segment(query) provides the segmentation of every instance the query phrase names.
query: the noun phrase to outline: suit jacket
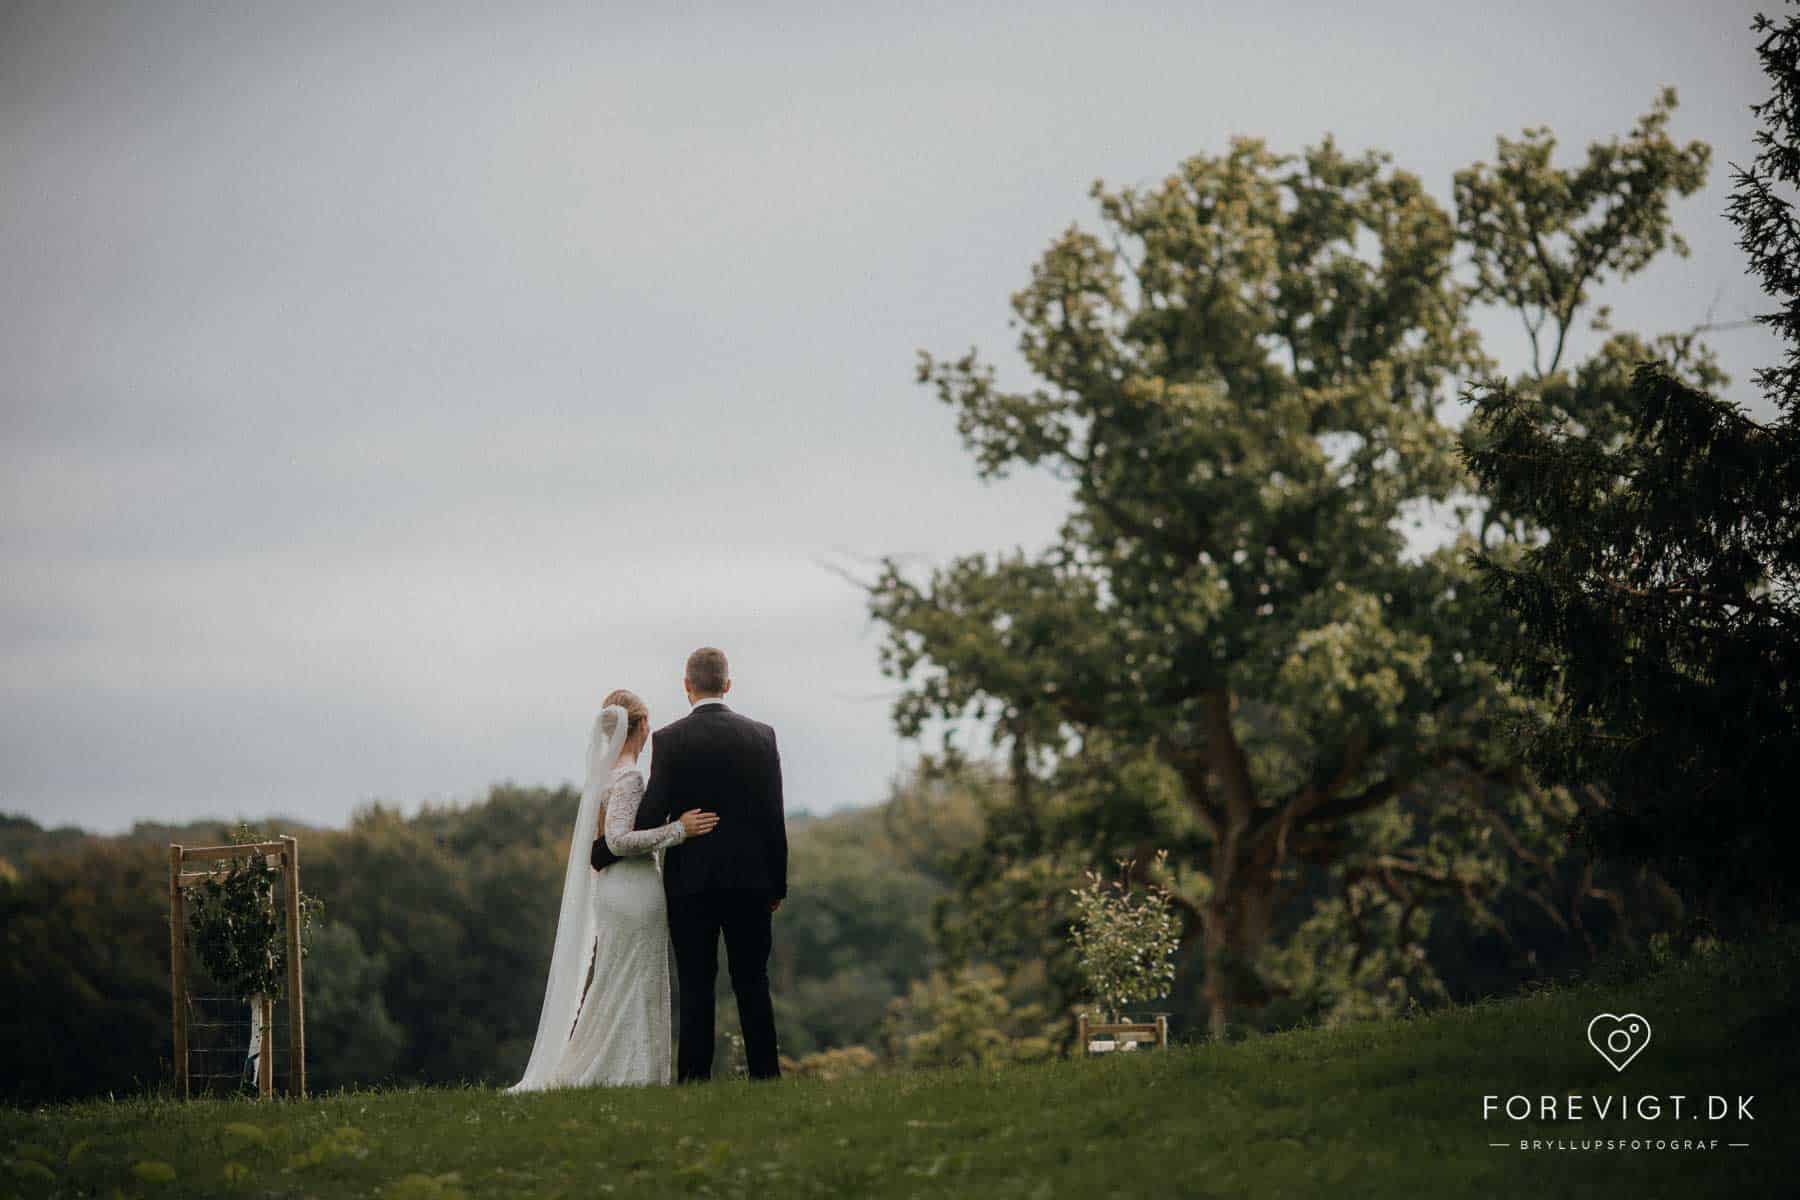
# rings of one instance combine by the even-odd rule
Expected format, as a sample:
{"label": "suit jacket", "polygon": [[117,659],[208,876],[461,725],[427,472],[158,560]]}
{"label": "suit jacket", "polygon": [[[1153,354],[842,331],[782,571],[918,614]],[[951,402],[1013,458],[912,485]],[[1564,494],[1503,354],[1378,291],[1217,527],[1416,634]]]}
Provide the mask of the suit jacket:
{"label": "suit jacket", "polygon": [[670,898],[721,889],[753,890],[777,899],[786,897],[788,852],[779,756],[774,729],[717,704],[709,704],[655,732],[652,774],[635,822],[638,829],[654,828],[696,808],[717,813],[720,822],[712,832],[670,848],[664,858],[664,887]]}

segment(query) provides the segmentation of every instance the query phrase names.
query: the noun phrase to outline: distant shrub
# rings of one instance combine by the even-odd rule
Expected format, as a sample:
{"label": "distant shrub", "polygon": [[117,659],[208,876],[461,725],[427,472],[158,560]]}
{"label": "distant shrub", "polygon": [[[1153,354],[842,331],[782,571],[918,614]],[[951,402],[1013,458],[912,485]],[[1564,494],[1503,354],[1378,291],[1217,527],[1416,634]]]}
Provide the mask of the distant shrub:
{"label": "distant shrub", "polygon": [[[1166,997],[1174,986],[1174,956],[1180,944],[1181,920],[1166,889],[1151,883],[1138,893],[1129,888],[1131,860],[1120,860],[1120,878],[1108,883],[1097,872],[1087,872],[1087,885],[1074,890],[1076,913],[1071,935],[1088,995],[1116,1020],[1127,1006]],[[1157,861],[1160,867],[1167,852],[1158,852]]]}
{"label": "distant shrub", "polygon": [[784,1072],[798,1077],[830,1080],[868,1073],[876,1069],[880,1063],[879,1056],[861,1044],[816,1052],[782,1064]]}
{"label": "distant shrub", "polygon": [[906,996],[892,1001],[883,1037],[891,1058],[901,1064],[918,1067],[991,1066],[1008,1062],[1042,1061],[1056,1054],[1043,1007],[1036,1004],[1016,1004],[1008,994],[1006,977],[991,965],[974,965],[949,974],[934,972],[928,979],[913,984]]}

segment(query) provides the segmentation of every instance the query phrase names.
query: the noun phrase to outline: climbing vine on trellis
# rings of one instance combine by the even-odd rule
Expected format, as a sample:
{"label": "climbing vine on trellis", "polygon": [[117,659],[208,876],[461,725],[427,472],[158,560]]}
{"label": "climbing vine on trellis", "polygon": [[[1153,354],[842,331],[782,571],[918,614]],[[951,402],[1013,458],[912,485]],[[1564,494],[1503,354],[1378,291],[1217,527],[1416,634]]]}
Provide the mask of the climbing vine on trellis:
{"label": "climbing vine on trellis", "polygon": [[[287,977],[287,943],[269,855],[252,851],[215,878],[202,881],[188,891],[189,912],[188,923],[196,955],[206,972],[231,995],[281,997]],[[309,952],[312,928],[323,907],[321,900],[303,893],[299,897],[301,957]],[[241,823],[231,836],[234,845],[262,843],[269,839]]]}

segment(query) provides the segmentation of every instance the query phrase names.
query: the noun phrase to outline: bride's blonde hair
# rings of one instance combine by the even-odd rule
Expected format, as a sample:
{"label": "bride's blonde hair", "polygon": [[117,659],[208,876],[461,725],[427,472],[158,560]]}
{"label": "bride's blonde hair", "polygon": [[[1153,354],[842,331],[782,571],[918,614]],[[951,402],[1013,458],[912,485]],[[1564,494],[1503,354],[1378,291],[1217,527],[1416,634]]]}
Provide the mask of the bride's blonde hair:
{"label": "bride's blonde hair", "polygon": [[627,742],[648,724],[648,711],[646,705],[634,692],[626,689],[617,689],[607,694],[602,703],[602,707],[619,706],[626,711],[628,720],[625,738]]}

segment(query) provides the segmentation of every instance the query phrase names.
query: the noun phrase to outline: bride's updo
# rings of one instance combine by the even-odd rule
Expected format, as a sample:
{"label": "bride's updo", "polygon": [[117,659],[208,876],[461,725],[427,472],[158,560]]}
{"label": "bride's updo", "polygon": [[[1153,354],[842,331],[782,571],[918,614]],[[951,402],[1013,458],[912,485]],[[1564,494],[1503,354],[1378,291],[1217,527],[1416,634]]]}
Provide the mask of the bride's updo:
{"label": "bride's updo", "polygon": [[[626,711],[628,719],[627,728],[624,741],[628,742],[647,726],[648,712],[646,705],[635,693],[625,689],[616,689],[607,695],[602,702],[602,707],[618,706]],[[605,731],[610,737],[614,731],[610,726]]]}

